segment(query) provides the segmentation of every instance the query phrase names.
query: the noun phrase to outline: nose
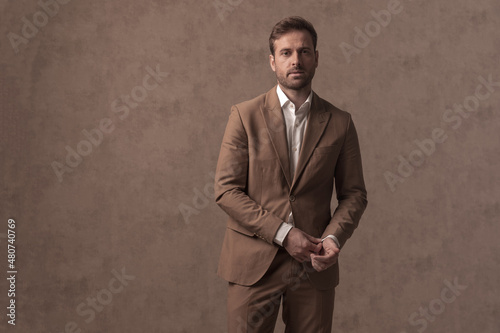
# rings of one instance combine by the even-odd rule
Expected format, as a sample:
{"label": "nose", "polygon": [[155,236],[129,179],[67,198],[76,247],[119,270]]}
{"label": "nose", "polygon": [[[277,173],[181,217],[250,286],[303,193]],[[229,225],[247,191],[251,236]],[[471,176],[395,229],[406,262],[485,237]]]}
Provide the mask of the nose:
{"label": "nose", "polygon": [[292,57],[292,66],[296,67],[300,67],[301,63],[300,56],[299,52],[293,52]]}

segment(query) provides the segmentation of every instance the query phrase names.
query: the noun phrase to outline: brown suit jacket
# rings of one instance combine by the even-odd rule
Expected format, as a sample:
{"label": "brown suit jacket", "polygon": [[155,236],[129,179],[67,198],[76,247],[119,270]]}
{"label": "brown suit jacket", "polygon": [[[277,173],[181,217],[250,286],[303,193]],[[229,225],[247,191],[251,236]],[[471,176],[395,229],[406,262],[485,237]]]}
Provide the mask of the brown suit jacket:
{"label": "brown suit jacket", "polygon": [[[273,241],[276,233],[282,222],[288,220],[289,212],[293,212],[295,227],[315,237],[324,237],[332,233],[337,237],[342,247],[356,228],[367,203],[358,138],[350,114],[337,108],[314,93],[294,179],[291,175],[285,123],[275,86],[265,94],[232,107],[220,150],[215,179],[215,202],[229,215],[217,273],[227,281],[248,286],[257,282],[269,267],[279,248]],[[338,263],[318,274],[307,262],[307,270],[310,281],[319,289],[330,289],[339,283]],[[332,215],[331,208],[334,182],[338,204]]]}

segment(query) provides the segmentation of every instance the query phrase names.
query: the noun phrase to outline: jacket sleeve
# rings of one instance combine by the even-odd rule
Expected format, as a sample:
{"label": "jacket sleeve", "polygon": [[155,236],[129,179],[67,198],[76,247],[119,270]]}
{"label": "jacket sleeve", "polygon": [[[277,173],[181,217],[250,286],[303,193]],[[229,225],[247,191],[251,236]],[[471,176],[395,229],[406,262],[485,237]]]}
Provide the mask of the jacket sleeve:
{"label": "jacket sleeve", "polygon": [[[247,190],[249,158],[248,134],[243,124],[238,108],[233,105],[223,138],[215,175],[215,201],[227,214],[241,226],[250,232],[269,243],[273,244],[274,237],[278,229],[283,221],[277,216],[266,210],[259,204],[247,195]],[[260,181],[257,178],[250,181]]]}
{"label": "jacket sleeve", "polygon": [[334,178],[335,182],[335,187],[338,204],[330,221],[323,234],[323,238],[331,234],[338,238],[341,248],[357,227],[360,219],[367,205],[367,194],[364,183],[360,150],[358,139],[355,127],[350,116],[349,116],[345,138],[335,168]]}

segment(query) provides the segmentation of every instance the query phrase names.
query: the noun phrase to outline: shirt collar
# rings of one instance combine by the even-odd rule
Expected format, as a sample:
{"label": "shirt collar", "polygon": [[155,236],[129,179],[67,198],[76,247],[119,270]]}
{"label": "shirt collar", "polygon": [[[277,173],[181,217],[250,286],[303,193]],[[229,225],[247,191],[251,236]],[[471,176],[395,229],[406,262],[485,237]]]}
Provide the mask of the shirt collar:
{"label": "shirt collar", "polygon": [[[277,86],[277,93],[280,103],[280,105],[283,109],[283,106],[289,102],[291,103],[290,99],[285,94],[280,87],[279,83]],[[312,98],[312,89],[308,97],[304,103],[299,107],[299,109],[306,105],[307,109],[308,111],[309,109],[311,104]]]}

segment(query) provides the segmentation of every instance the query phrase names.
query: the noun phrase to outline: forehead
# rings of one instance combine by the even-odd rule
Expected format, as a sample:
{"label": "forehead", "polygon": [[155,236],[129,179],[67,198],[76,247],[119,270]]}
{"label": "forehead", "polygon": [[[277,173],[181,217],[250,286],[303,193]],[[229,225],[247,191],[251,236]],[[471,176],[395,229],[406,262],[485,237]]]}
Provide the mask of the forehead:
{"label": "forehead", "polygon": [[299,48],[308,47],[312,49],[314,48],[313,43],[312,37],[307,30],[293,30],[284,34],[278,39],[275,40],[275,49],[278,50],[288,48]]}

